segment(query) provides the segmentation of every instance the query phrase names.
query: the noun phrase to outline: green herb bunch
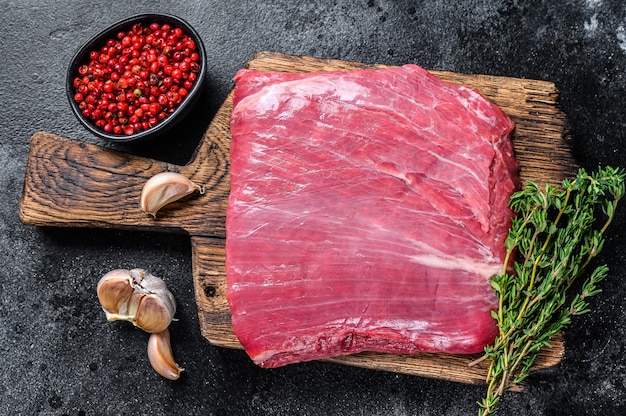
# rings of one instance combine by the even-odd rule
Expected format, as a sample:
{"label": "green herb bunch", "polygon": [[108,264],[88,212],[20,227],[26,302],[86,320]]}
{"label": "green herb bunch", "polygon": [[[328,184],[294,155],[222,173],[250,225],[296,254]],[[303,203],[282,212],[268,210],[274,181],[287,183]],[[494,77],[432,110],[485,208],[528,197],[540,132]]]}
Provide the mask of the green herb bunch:
{"label": "green herb bunch", "polygon": [[[484,356],[479,360],[488,359],[490,363],[487,378],[488,387],[486,397],[478,403],[480,416],[495,415],[501,396],[513,385],[521,383],[530,373],[541,349],[550,346],[550,339],[570,323],[571,317],[589,312],[588,298],[599,293],[598,283],[606,277],[608,270],[606,265],[597,266],[588,276],[582,285],[572,286],[591,261],[602,249],[605,231],[613,219],[618,202],[624,194],[624,170],[607,167],[590,174],[581,168],[574,180],[564,180],[561,187],[547,185],[543,188],[532,182],[511,197],[510,207],[516,214],[506,242],[507,255],[502,273],[492,278],[491,283],[499,300],[499,309],[491,313],[499,328],[499,334],[493,345],[486,347]],[[576,296],[569,293],[570,288],[576,288]]]}

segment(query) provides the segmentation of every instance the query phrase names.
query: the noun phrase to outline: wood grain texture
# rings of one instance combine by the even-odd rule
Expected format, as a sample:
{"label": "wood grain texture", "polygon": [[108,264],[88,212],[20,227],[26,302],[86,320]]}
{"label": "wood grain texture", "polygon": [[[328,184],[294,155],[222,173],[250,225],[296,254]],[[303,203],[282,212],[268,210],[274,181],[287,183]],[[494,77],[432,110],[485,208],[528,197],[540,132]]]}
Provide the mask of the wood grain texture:
{"label": "wood grain texture", "polygon": [[[229,189],[229,125],[232,102],[232,93],[227,98],[215,116],[188,164],[179,166],[111,150],[39,131],[31,139],[19,216],[24,224],[43,226],[106,227],[189,233],[192,244],[193,276],[201,330],[204,337],[213,345],[230,348],[241,348],[230,322],[230,311],[225,297],[226,289],[224,254],[226,205]],[[431,71],[446,81],[462,84],[475,88],[502,108],[516,123],[513,139],[516,154],[521,166],[520,174],[523,180],[557,183],[576,174],[577,164],[570,153],[568,120],[558,107],[558,91],[553,83],[542,81]],[[399,355],[371,353],[362,353],[351,356],[333,358],[326,361],[366,368],[403,373],[469,383],[484,383],[486,368],[483,364],[469,368],[467,364],[477,356],[438,354]],[[164,208],[155,219],[139,210],[139,197],[145,180],[162,171],[174,171],[182,173],[206,188],[206,194],[193,196]],[[250,69],[293,72],[300,71],[345,70],[360,68],[380,68],[385,66],[263,52],[254,56],[246,65]],[[562,360],[565,350],[562,339],[557,338],[550,349],[546,349],[537,364],[537,368],[551,367]]]}

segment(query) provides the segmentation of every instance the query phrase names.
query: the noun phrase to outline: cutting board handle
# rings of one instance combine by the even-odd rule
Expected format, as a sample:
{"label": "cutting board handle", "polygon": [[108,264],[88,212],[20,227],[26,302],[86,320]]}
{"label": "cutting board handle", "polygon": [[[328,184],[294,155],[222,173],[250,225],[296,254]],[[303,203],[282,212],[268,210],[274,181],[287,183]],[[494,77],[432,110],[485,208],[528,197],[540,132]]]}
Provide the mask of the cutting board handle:
{"label": "cutting board handle", "polygon": [[[178,166],[101,147],[43,132],[35,133],[31,139],[19,216],[24,224],[42,226],[66,226],[147,229],[168,232],[185,232],[195,235],[225,237],[225,201],[228,194],[228,179],[224,144],[211,142],[208,130],[194,155],[194,159],[188,165]],[[203,195],[191,195],[162,209],[156,219],[144,213],[139,206],[141,191],[146,181],[154,175],[165,171],[181,172],[195,182],[204,186],[206,191]]]}

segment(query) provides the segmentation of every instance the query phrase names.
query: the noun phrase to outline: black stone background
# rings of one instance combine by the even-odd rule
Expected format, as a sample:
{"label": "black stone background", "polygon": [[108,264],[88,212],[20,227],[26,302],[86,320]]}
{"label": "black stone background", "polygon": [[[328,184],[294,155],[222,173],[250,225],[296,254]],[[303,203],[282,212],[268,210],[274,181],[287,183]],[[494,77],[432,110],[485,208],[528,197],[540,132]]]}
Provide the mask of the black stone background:
{"label": "black stone background", "polygon": [[[88,133],[72,115],[64,91],[65,68],[75,51],[94,34],[117,21],[138,13],[163,12],[178,15],[192,24],[202,36],[208,56],[208,91],[188,125],[170,138],[151,145],[115,147],[128,152],[181,164],[186,162],[216,110],[232,87],[231,77],[255,52],[265,50],[375,63],[395,64],[414,63],[433,69],[539,79],[554,82],[561,91],[561,106],[572,122],[574,154],[587,169],[606,164],[624,166],[626,63],[626,6],[621,0],[472,0],[430,1],[356,0],[314,1],[292,0],[231,1],[0,0],[0,196],[0,415],[475,415],[475,402],[483,397],[483,387],[314,362],[265,371],[254,366],[243,352],[212,347],[200,335],[192,284],[190,244],[187,237],[115,230],[51,229],[23,226],[17,219],[29,141],[34,132],[42,130],[104,146],[111,146]],[[604,292],[592,301],[593,313],[576,319],[566,334],[567,355],[558,367],[533,375],[525,392],[506,395],[500,415],[626,415],[625,255],[626,210],[623,206],[612,229],[600,260],[611,265],[611,275],[603,285]],[[171,327],[177,361],[188,370],[179,382],[169,382],[152,372],[145,354],[147,335],[125,323],[106,323],[93,290],[100,275],[117,267],[144,267],[167,280],[179,303],[178,321]]]}

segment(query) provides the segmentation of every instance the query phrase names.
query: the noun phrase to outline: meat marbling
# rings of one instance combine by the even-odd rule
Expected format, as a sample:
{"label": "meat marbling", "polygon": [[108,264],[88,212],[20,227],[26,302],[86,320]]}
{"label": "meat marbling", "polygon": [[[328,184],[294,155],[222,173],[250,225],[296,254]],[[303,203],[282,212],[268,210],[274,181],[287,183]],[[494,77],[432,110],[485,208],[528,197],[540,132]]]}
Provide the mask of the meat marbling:
{"label": "meat marbling", "polygon": [[231,190],[228,203],[226,251],[227,293],[234,331],[252,360],[262,367],[275,367],[291,363],[355,353],[366,350],[395,353],[438,352],[477,353],[493,340],[498,330],[489,312],[498,306],[488,279],[501,270],[505,251],[504,243],[512,215],[507,203],[519,180],[510,135],[515,125],[501,110],[473,89],[446,83],[416,65],[380,69],[305,73],[260,72],[244,69],[236,74],[231,121]]}

